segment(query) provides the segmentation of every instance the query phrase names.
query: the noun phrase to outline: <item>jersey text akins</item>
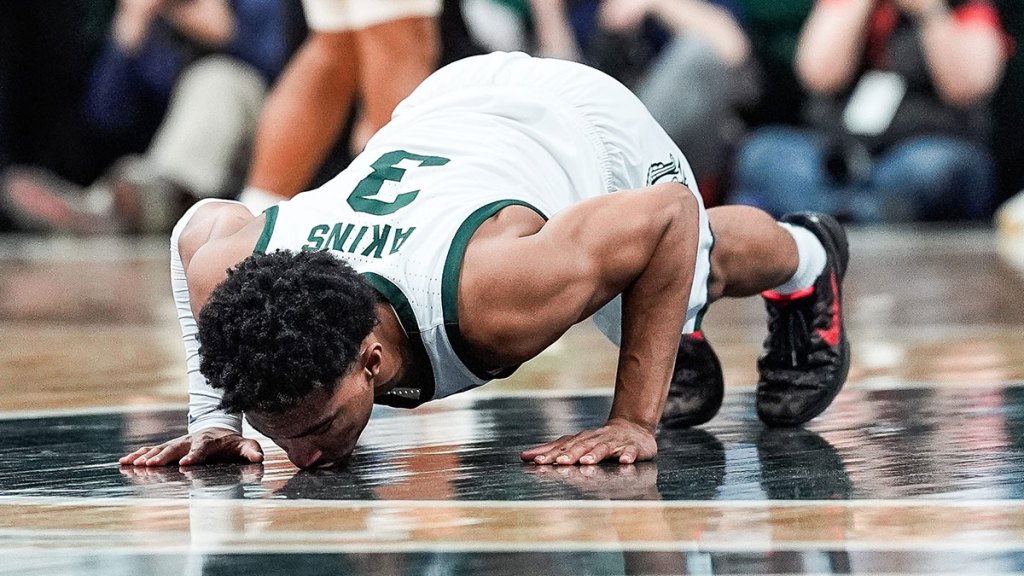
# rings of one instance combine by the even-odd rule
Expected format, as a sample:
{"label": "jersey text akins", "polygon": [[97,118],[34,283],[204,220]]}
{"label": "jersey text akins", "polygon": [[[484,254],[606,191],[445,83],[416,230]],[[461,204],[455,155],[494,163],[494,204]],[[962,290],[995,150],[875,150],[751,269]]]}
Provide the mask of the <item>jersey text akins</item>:
{"label": "jersey text akins", "polygon": [[301,247],[303,251],[329,250],[377,258],[397,253],[416,229],[415,227],[404,228],[387,225],[357,226],[350,223],[337,222],[332,224],[320,224],[312,227],[307,237],[307,243]]}

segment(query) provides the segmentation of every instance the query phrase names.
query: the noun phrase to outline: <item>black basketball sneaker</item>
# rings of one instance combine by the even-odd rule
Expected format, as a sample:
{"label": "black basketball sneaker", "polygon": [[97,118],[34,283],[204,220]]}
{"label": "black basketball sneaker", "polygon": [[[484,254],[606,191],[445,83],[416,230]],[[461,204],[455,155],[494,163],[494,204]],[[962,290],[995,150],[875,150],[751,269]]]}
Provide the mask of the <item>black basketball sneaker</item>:
{"label": "black basketball sneaker", "polygon": [[661,421],[662,426],[669,428],[684,428],[705,423],[716,415],[722,404],[724,392],[724,380],[720,362],[710,345],[700,331],[681,336],[672,379],[667,400]]}
{"label": "black basketball sneaker", "polygon": [[781,221],[806,228],[820,240],[827,254],[826,268],[811,288],[789,295],[781,295],[770,291],[763,293],[768,314],[768,333],[758,364],[759,378],[756,401],[758,415],[763,422],[771,426],[793,426],[802,424],[823,412],[835,398],[847,378],[850,362],[850,349],[843,324],[841,287],[849,259],[847,238],[843,227],[831,216],[814,213],[797,213],[784,216]]}

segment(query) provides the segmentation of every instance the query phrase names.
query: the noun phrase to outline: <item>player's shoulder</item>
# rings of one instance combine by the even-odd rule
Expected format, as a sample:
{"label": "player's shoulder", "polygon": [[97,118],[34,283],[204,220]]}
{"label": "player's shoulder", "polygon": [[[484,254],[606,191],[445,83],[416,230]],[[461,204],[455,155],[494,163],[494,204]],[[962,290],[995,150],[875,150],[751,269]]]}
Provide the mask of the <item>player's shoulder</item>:
{"label": "player's shoulder", "polygon": [[252,253],[262,231],[265,216],[252,214],[244,205],[234,202],[212,202],[198,208],[183,228],[178,239],[178,247],[185,270],[194,312],[198,312],[215,287],[220,284],[227,275],[227,270],[234,267]]}
{"label": "player's shoulder", "polygon": [[243,203],[230,201],[207,201],[197,206],[185,216],[182,230],[176,237],[178,251],[186,268],[196,254],[206,244],[234,236],[258,219]]}

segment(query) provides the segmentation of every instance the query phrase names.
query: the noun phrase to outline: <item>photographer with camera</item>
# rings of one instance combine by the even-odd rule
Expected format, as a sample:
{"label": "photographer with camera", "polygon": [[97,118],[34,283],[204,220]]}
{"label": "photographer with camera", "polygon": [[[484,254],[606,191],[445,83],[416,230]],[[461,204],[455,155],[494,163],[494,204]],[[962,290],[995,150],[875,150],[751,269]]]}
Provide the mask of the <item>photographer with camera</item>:
{"label": "photographer with camera", "polygon": [[995,7],[987,0],[818,0],[802,31],[796,55],[796,73],[810,94],[805,108],[806,128],[775,126],[759,129],[744,145],[737,160],[734,202],[755,205],[776,214],[797,210],[817,210],[859,222],[982,219],[991,215],[995,186],[993,159],[987,145],[989,131],[988,100],[999,83],[1010,47]]}

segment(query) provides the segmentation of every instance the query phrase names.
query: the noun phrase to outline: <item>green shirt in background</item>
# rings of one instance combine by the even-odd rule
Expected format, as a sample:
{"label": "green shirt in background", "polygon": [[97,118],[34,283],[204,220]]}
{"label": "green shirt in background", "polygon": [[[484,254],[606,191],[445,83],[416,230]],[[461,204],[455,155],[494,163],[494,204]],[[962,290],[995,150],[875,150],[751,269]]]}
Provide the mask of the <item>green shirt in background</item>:
{"label": "green shirt in background", "polygon": [[795,124],[799,122],[803,91],[796,77],[793,65],[797,43],[801,29],[814,4],[814,0],[739,0],[745,12],[747,30],[752,44],[752,50],[764,73],[762,98],[757,108],[749,119],[752,124],[781,123]]}

